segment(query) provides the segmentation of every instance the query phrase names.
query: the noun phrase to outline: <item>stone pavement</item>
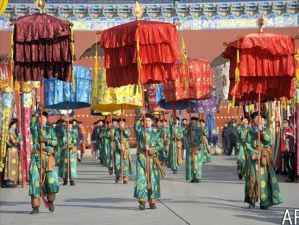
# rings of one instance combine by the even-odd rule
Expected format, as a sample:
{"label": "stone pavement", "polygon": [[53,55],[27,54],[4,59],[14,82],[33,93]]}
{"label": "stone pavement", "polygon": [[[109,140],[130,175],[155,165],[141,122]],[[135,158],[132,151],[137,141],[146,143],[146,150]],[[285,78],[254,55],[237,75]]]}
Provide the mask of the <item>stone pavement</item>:
{"label": "stone pavement", "polygon": [[239,181],[236,174],[236,157],[220,156],[212,156],[212,162],[204,166],[204,172],[203,180],[198,184],[187,183],[184,178],[184,168],[181,168],[178,175],[174,175],[167,169],[167,177],[161,181],[162,191],[162,197],[161,202],[157,204],[158,210],[139,211],[137,202],[133,197],[134,181],[126,185],[122,184],[115,184],[113,176],[109,176],[104,167],[99,166],[96,160],[86,159],[78,166],[79,174],[76,186],[60,186],[60,190],[55,203],[55,213],[50,213],[43,205],[40,209],[41,214],[33,216],[29,214],[31,210],[30,199],[28,195],[28,188],[6,189],[0,189],[0,225],[73,225],[79,224],[83,225],[88,224],[115,225],[119,224],[124,225],[148,225],[152,224],[159,225],[182,225],[186,224],[199,225],[237,225],[242,224],[246,225],[273,224],[281,224],[285,208],[299,208],[299,183],[280,183],[284,204],[272,207],[267,211],[262,211],[257,207],[251,211],[243,201],[244,195],[244,181]]}

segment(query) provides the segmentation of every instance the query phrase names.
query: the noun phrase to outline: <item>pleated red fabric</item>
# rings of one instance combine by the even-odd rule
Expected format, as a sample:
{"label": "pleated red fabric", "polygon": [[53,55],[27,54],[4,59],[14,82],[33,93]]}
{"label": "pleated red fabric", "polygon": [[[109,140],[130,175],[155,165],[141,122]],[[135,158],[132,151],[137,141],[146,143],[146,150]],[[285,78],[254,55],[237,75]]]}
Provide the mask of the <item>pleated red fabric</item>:
{"label": "pleated red fabric", "polygon": [[[261,100],[271,100],[282,97],[293,98],[295,91],[294,80],[295,76],[296,64],[294,56],[295,54],[296,48],[294,39],[286,35],[266,33],[256,33],[254,34],[250,34],[230,43],[223,54],[225,58],[230,59],[230,100],[234,95],[237,101],[250,101],[258,99],[258,93],[261,93]],[[238,67],[240,72],[240,81],[235,85],[235,72],[237,61],[237,50],[239,50],[240,62]]]}
{"label": "pleated red fabric", "polygon": [[[168,23],[140,20],[142,21],[135,21],[117,26],[104,31],[102,34],[100,42],[101,47],[105,49],[105,66],[107,70],[107,83],[108,87],[118,87],[130,84],[134,84],[138,83],[142,84],[161,83],[175,79],[174,70],[174,63],[179,60],[180,55],[177,42],[178,40],[178,34],[175,25]],[[137,40],[139,40],[140,49],[139,54],[142,66],[140,73],[138,73],[137,66],[137,60],[138,56],[137,51]]]}
{"label": "pleated red fabric", "polygon": [[68,22],[46,14],[34,14],[32,15],[20,17],[16,20],[14,28],[14,79],[20,81],[37,81],[45,78],[57,78],[66,81],[71,81],[72,71],[71,33],[70,26]]}

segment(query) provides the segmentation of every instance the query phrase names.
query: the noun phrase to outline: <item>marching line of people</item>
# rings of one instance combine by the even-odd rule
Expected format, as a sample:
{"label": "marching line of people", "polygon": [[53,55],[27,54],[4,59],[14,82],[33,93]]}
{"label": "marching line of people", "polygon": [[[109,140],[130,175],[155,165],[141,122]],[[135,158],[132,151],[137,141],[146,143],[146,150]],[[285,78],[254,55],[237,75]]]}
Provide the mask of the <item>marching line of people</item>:
{"label": "marching line of people", "polygon": [[[134,197],[138,199],[140,210],[145,210],[146,201],[151,209],[156,209],[157,200],[161,197],[160,179],[166,175],[163,165],[169,167],[173,174],[177,174],[185,161],[185,180],[194,183],[199,183],[202,177],[203,165],[211,161],[211,156],[208,144],[208,130],[204,120],[196,117],[191,117],[189,122],[184,118],[181,122],[178,117],[172,116],[169,121],[157,119],[151,114],[145,114],[145,121],[142,113],[136,121],[134,127],[137,147],[134,192]],[[80,147],[83,140],[82,132],[76,120],[69,121],[69,125],[63,118],[58,120],[55,127],[48,121],[48,112],[43,112],[40,119],[40,112],[36,111],[32,116],[30,127],[32,139],[32,151],[29,178],[29,195],[31,196],[32,214],[39,214],[40,198],[44,200],[50,211],[54,212],[54,202],[59,191],[59,176],[63,181],[63,185],[74,185],[77,177],[77,161],[80,162]],[[251,118],[243,117],[240,124],[236,126],[237,143],[234,147],[237,157],[237,167],[239,179],[245,178],[245,202],[249,204],[249,208],[254,208],[257,201],[262,209],[266,209],[270,206],[280,204],[282,200],[272,160],[272,136],[266,125],[266,119],[263,115],[259,127],[257,113],[253,113]],[[129,142],[131,132],[126,123],[126,119],[114,119],[110,121],[100,120],[95,123],[92,138],[94,145],[95,157],[99,160],[101,165],[106,167],[110,175],[115,174],[115,183],[129,184],[129,177],[133,175],[132,155]],[[15,187],[20,179],[20,168],[18,148],[21,143],[21,137],[18,133],[16,119],[12,119],[9,125],[4,178],[8,187]],[[295,152],[294,143],[294,134],[288,121],[284,119],[281,146],[281,151],[287,167],[288,177],[287,181],[293,182],[296,178],[294,159]],[[259,195],[258,190],[258,132],[261,132],[261,151],[260,170],[261,178],[260,183],[262,189]],[[42,147],[42,160],[40,156],[40,147]]]}

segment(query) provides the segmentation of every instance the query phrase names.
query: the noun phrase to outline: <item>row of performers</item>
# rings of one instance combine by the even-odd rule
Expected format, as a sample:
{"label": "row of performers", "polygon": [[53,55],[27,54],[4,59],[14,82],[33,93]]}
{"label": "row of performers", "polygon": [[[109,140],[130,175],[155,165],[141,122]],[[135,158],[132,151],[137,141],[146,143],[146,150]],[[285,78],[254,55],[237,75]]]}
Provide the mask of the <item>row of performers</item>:
{"label": "row of performers", "polygon": [[[184,127],[176,126],[171,121],[168,138],[164,136],[161,128],[154,127],[154,117],[147,113],[145,121],[146,130],[144,130],[143,116],[136,121],[134,128],[136,136],[137,146],[136,173],[134,191],[134,197],[138,199],[140,209],[144,211],[147,200],[151,209],[155,209],[157,200],[160,196],[160,177],[165,175],[160,162],[166,159],[165,154],[168,150],[168,164],[175,174],[180,164],[180,150],[185,136],[186,154],[186,179],[195,183],[200,181],[202,173],[202,166],[205,159],[206,137],[206,127],[197,121],[197,117],[192,117],[190,124]],[[71,123],[68,139],[65,122],[61,121],[55,129],[47,121],[47,113],[43,113],[40,125],[38,114],[32,115],[31,130],[33,145],[31,160],[29,182],[29,192],[33,206],[32,214],[39,213],[40,197],[46,196],[50,211],[54,211],[54,201],[59,188],[58,175],[64,179],[66,185],[69,177],[72,185],[77,176],[76,167],[76,146],[78,139],[78,134]],[[245,176],[245,201],[249,203],[249,207],[254,207],[258,194],[257,174],[258,130],[261,130],[261,192],[260,205],[262,209],[282,202],[277,180],[271,159],[271,134],[265,124],[265,118],[262,119],[262,125],[258,126],[257,114],[253,114],[253,126],[239,126],[239,131],[242,137],[241,147],[239,153],[238,162],[240,173]],[[110,170],[114,167],[117,181],[121,178],[125,184],[130,173],[130,154],[128,142],[130,131],[126,127],[125,120],[120,120],[119,127],[115,126],[113,135],[110,127],[105,134],[111,138],[106,140],[110,145],[110,154],[112,149],[114,153],[110,161],[108,153],[107,165]],[[42,146],[42,176],[40,180],[40,146]],[[165,143],[169,139],[169,150],[165,149]],[[70,153],[70,166],[68,162],[68,148]],[[54,165],[58,164],[58,174]],[[117,126],[117,120],[113,123]],[[98,137],[102,137],[100,131]],[[109,144],[103,146],[109,148]],[[145,157],[148,152],[149,158]]]}
{"label": "row of performers", "polygon": [[[96,121],[92,136],[92,141],[94,145],[95,157],[100,160],[100,164],[107,167],[110,174],[114,171],[116,176],[115,182],[118,183],[122,175],[123,177],[123,184],[128,182],[129,175],[132,175],[131,152],[129,146],[130,130],[126,125],[126,119],[112,119],[112,125],[110,125],[109,121],[102,120]],[[161,166],[165,165],[172,170],[174,174],[177,174],[179,169],[183,162],[184,156],[184,150],[186,147],[187,139],[184,133],[186,133],[188,128],[187,120],[183,118],[181,126],[179,118],[173,119],[172,117],[169,124],[166,119],[160,120],[156,117],[153,121],[152,129],[157,133],[161,140],[162,145],[161,149],[158,153],[157,157]],[[191,176],[191,155],[187,153],[186,158],[186,163],[189,165],[186,169],[186,180],[190,181],[193,183],[200,181],[202,164],[211,161],[211,157],[209,151],[207,141],[207,135],[208,131],[204,120],[198,120],[195,116],[191,120],[196,121],[197,126],[201,128],[198,137],[202,143],[201,148],[202,148],[200,160],[199,172],[197,176]],[[121,160],[124,160],[123,174],[121,174]],[[139,152],[140,147],[137,142],[137,152]],[[138,133],[135,126],[136,137],[138,137]]]}

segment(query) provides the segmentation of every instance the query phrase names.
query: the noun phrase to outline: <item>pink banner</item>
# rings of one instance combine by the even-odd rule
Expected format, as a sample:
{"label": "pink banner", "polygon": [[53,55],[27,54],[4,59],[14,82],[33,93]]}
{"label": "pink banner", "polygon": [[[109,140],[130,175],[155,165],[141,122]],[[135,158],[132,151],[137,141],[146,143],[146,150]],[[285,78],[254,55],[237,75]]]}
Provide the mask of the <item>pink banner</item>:
{"label": "pink banner", "polygon": [[27,180],[29,179],[29,171],[31,155],[31,136],[30,129],[31,109],[31,104],[27,101],[32,98],[30,93],[23,93],[22,96],[22,121],[22,126],[23,142],[23,146],[25,162],[26,174],[25,172]]}

